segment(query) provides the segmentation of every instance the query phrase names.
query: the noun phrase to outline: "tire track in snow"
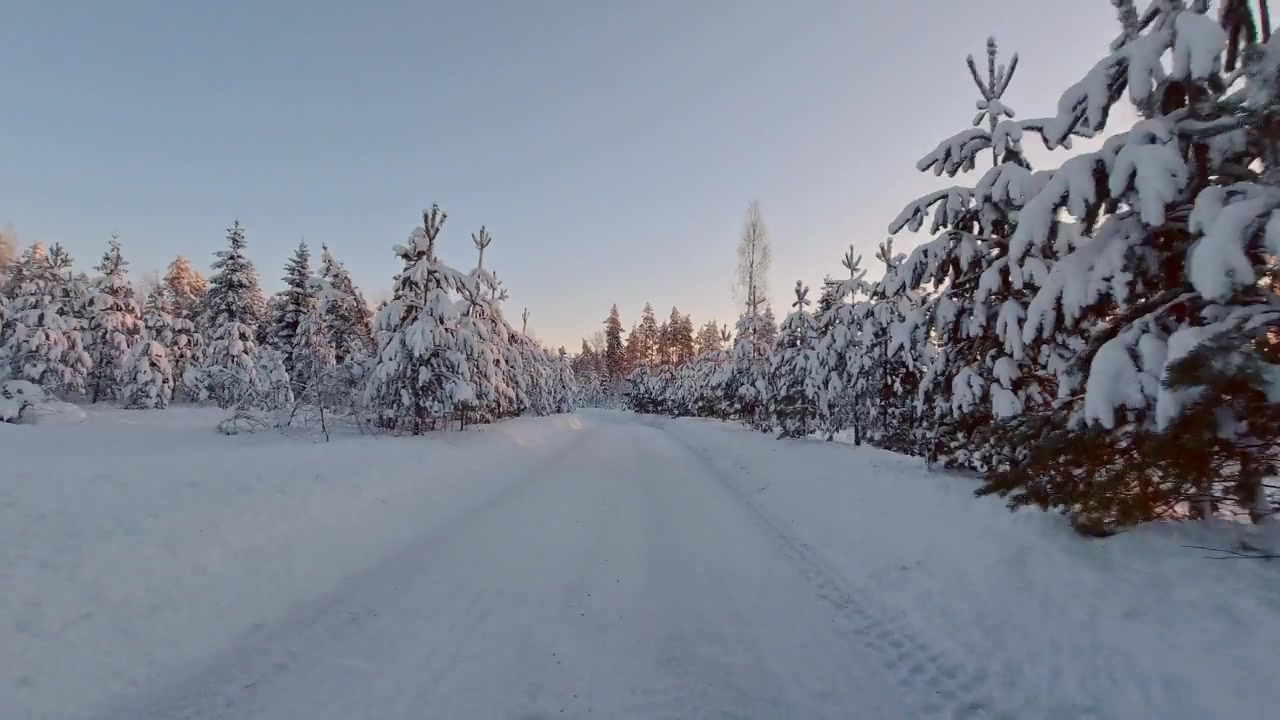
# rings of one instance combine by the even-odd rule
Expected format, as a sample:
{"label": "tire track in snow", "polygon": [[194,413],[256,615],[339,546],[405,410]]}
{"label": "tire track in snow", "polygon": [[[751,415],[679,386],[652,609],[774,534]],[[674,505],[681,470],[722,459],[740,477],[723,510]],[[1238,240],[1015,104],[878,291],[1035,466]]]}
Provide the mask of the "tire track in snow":
{"label": "tire track in snow", "polygon": [[870,591],[845,577],[825,562],[815,550],[786,530],[737,487],[706,452],[689,444],[685,439],[662,423],[652,425],[694,457],[718,483],[764,526],[781,552],[814,590],[817,597],[834,610],[842,631],[873,652],[884,668],[893,676],[923,717],[957,720],[1013,720],[1018,715],[999,707],[994,695],[989,674],[971,662],[959,662],[947,652],[922,639],[912,628],[906,613],[877,606],[870,598]]}
{"label": "tire track in snow", "polygon": [[[340,585],[276,621],[255,624],[225,650],[196,666],[181,669],[157,691],[118,699],[90,716],[96,720],[215,720],[242,716],[254,694],[266,690],[272,682],[332,644],[359,634],[379,616],[378,602],[397,595],[398,586],[410,577],[426,572],[434,557],[453,544],[480,518],[496,514],[552,479],[554,470],[589,441],[591,434],[584,431],[511,481],[503,482],[482,499],[458,510],[402,547],[392,550],[381,562],[345,578]],[[458,630],[465,637],[475,630],[480,620],[474,620]]]}

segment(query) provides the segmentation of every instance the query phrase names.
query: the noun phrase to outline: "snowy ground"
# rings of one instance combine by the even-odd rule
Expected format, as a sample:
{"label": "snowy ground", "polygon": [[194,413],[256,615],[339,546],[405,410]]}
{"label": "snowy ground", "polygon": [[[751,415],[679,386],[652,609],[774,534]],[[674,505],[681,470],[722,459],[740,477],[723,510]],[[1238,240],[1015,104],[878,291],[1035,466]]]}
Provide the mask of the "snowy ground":
{"label": "snowy ground", "polygon": [[780,442],[717,423],[600,412],[527,420],[426,438],[343,438],[327,445],[270,434],[226,438],[211,432],[217,413],[182,408],[159,412],[106,411],[30,427],[0,426],[0,718],[254,718],[324,720],[423,718],[1142,718],[1267,717],[1280,705],[1280,565],[1256,561],[1211,561],[1179,545],[1227,543],[1224,531],[1189,526],[1148,528],[1106,541],[1081,541],[1053,517],[973,499],[971,481],[929,473],[911,460],[875,451],[815,442]]}

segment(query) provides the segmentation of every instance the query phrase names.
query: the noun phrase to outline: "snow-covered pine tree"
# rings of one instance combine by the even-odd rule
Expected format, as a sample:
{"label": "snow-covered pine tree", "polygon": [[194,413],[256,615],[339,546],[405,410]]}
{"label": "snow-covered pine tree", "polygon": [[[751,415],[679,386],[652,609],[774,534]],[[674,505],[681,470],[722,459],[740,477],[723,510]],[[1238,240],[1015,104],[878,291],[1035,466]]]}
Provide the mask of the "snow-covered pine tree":
{"label": "snow-covered pine tree", "polygon": [[609,393],[616,393],[620,391],[620,384],[625,375],[625,355],[623,335],[623,329],[617,305],[613,304],[608,317],[604,322],[605,330],[604,369],[605,378],[609,384]]}
{"label": "snow-covered pine tree", "polygon": [[1027,311],[1022,340],[1031,347],[1064,336],[1085,347],[1074,359],[1055,368],[1062,401],[1054,413],[1024,424],[1025,451],[987,478],[983,492],[1009,496],[1011,506],[1030,505],[1067,510],[1082,531],[1093,533],[1182,512],[1209,517],[1220,503],[1259,517],[1267,513],[1264,477],[1276,459],[1276,426],[1266,409],[1275,397],[1274,333],[1280,330],[1279,298],[1270,282],[1280,241],[1280,136],[1275,132],[1280,44],[1248,2],[1223,1],[1216,21],[1206,1],[1154,3],[1140,15],[1132,0],[1116,0],[1122,33],[1086,77],[1063,93],[1056,116],[1006,123],[1005,136],[1035,131],[1050,149],[1063,146],[1072,136],[1093,137],[1106,132],[1111,108],[1127,94],[1141,118],[1131,129],[1110,135],[1101,150],[1072,157],[1040,183],[1022,208],[1008,248],[1012,281],[1032,275],[1036,254],[1058,242],[1059,217],[1065,212],[1080,223],[1081,237],[1048,275]]}
{"label": "snow-covered pine tree", "polygon": [[380,348],[368,389],[370,404],[380,411],[384,424],[418,434],[433,426],[442,418],[474,402],[475,397],[463,344],[458,336],[459,322],[458,308],[451,296],[465,280],[464,276],[436,258],[434,246],[446,216],[436,205],[423,213],[423,226],[415,228],[406,246],[396,246],[395,251],[404,263],[404,270],[395,278],[393,298],[378,316],[377,327]]}
{"label": "snow-covered pine tree", "polygon": [[667,323],[668,327],[669,363],[678,365],[688,361],[694,356],[694,331],[691,318],[687,315],[681,314],[677,308],[673,307]]}
{"label": "snow-covered pine tree", "polygon": [[15,270],[14,295],[8,305],[8,322],[3,340],[12,379],[30,382],[55,395],[83,394],[88,371],[93,363],[85,351],[78,322],[67,313],[67,284],[71,282],[70,257],[64,252],[59,253],[57,265],[41,243],[37,242],[24,251]]}
{"label": "snow-covered pine tree", "polygon": [[659,336],[659,329],[652,305],[646,301],[636,333],[636,340],[637,346],[636,353],[638,361],[646,364],[655,365],[659,363],[657,355]]}
{"label": "snow-covered pine tree", "polygon": [[763,337],[762,316],[745,312],[738,321],[725,378],[721,386],[725,394],[724,401],[728,414],[758,429],[768,429],[767,406],[768,391],[767,376],[767,349],[758,338]]}
{"label": "snow-covered pine tree", "polygon": [[992,166],[973,187],[955,186],[910,202],[889,228],[893,234],[905,228],[918,232],[931,211],[933,240],[920,244],[898,270],[893,296],[913,293],[921,297],[920,310],[899,326],[899,342],[925,369],[920,390],[920,421],[926,453],[943,464],[983,471],[1002,461],[1013,449],[1002,444],[1010,438],[1000,428],[1025,412],[1042,411],[1054,398],[1056,387],[1045,370],[1059,358],[1053,345],[1039,346],[1029,353],[1022,339],[1022,323],[1036,290],[1065,246],[1061,244],[1038,249],[1016,272],[1010,265],[1009,243],[1022,207],[1048,177],[1032,173],[1015,133],[1008,133],[1009,119],[1015,115],[1002,99],[1017,68],[1018,56],[1013,54],[1008,65],[999,64],[996,41],[988,38],[985,75],[971,55],[966,62],[980,96],[972,128],[943,141],[917,164],[918,169],[953,176],[975,168],[981,155],[990,149]]}
{"label": "snow-covered pine tree", "polygon": [[265,305],[253,264],[244,254],[246,246],[243,229],[237,221],[227,234],[229,249],[217,252],[207,294],[207,325],[211,330],[204,365],[184,379],[198,389],[200,398],[215,401],[220,407],[227,408],[253,401],[265,381],[259,378],[258,331]]}
{"label": "snow-covered pine tree", "polygon": [[721,329],[714,319],[700,327],[695,338],[695,356],[702,357],[723,349],[723,343]]}
{"label": "snow-covered pine tree", "polygon": [[17,262],[16,235],[10,230],[0,230],[0,299],[4,298],[9,293],[9,283],[13,269]]}
{"label": "snow-covered pine tree", "polygon": [[506,296],[495,277],[483,267],[484,252],[492,244],[492,237],[483,225],[478,232],[471,235],[478,254],[477,265],[458,287],[465,307],[460,320],[459,338],[463,342],[470,369],[475,396],[475,401],[470,409],[473,422],[485,422],[520,412],[517,393],[512,386],[523,388],[522,378],[516,376],[508,362],[513,350],[509,341],[513,333],[500,313],[499,304]]}
{"label": "snow-covered pine tree", "polygon": [[876,257],[885,267],[883,276],[872,289],[867,312],[861,317],[859,365],[852,390],[853,402],[867,410],[866,440],[873,445],[905,454],[919,454],[920,448],[916,411],[916,399],[920,381],[920,359],[910,354],[919,347],[909,341],[920,326],[920,297],[914,293],[899,291],[899,270],[906,257],[894,252],[891,238],[880,245]]}
{"label": "snow-covered pine tree", "polygon": [[633,324],[632,328],[626,334],[626,339],[624,345],[624,364],[627,374],[641,363],[641,352],[638,322]]}
{"label": "snow-covered pine tree", "polygon": [[783,437],[803,437],[809,433],[816,412],[819,390],[813,370],[815,363],[816,328],[809,309],[808,288],[797,280],[793,311],[784,320],[769,359],[771,394],[768,398],[769,412],[772,421],[780,430]]}
{"label": "snow-covered pine tree", "polygon": [[89,337],[88,348],[93,364],[88,380],[88,392],[91,402],[120,400],[127,375],[133,373],[134,360],[129,353],[143,335],[141,312],[134,295],[134,289],[128,278],[128,262],[123,257],[118,237],[113,235],[108,248],[96,269],[102,274],[93,281],[92,307],[89,323]]}
{"label": "snow-covered pine tree", "polygon": [[658,327],[657,338],[655,345],[655,359],[654,368],[672,364],[675,356],[672,329],[669,320],[666,320]]}
{"label": "snow-covered pine tree", "polygon": [[295,393],[303,387],[311,384],[312,378],[294,364],[295,349],[299,347],[307,348],[314,338],[307,338],[298,343],[298,326],[304,316],[310,315],[319,303],[311,283],[310,253],[307,244],[302,239],[286,265],[283,280],[285,287],[277,296],[273,316],[273,329],[270,336],[270,346],[278,350],[281,354],[284,365],[294,383]]}
{"label": "snow-covered pine tree", "polygon": [[858,399],[855,392],[862,369],[861,361],[866,351],[864,344],[864,324],[872,309],[868,301],[874,285],[865,280],[866,270],[861,267],[861,258],[851,246],[841,262],[848,276],[840,281],[826,280],[815,319],[818,338],[812,375],[818,390],[818,428],[830,439],[844,429],[852,429],[855,445],[863,442],[871,407]]}
{"label": "snow-covered pine tree", "polygon": [[162,282],[171,304],[167,311],[176,319],[183,319],[197,322],[204,312],[208,283],[205,277],[193,268],[187,258],[178,255],[168,266]]}
{"label": "snow-covered pine tree", "polygon": [[171,339],[166,345],[175,382],[174,397],[194,400],[198,398],[184,381],[188,371],[200,367],[205,361],[205,336],[201,326],[206,319],[207,279],[193,268],[185,257],[179,256],[169,264],[161,284],[168,304],[166,310],[171,319]]}
{"label": "snow-covered pine tree", "polygon": [[764,311],[757,326],[758,340],[765,348],[772,347],[776,341],[778,330],[778,325],[771,304],[766,304]]}

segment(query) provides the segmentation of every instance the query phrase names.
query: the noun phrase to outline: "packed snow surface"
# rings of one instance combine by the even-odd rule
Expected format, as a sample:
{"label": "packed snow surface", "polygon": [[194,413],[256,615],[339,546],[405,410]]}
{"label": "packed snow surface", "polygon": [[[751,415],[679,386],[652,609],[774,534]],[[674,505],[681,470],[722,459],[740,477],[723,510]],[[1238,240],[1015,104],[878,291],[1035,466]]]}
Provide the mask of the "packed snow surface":
{"label": "packed snow surface", "polygon": [[1228,530],[1189,525],[1148,527],[1107,541],[1083,541],[1051,514],[1007,512],[999,501],[973,499],[973,480],[930,472],[917,462],[887,453],[814,441],[779,441],[720,423],[595,411],[414,438],[341,437],[326,445],[270,433],[226,438],[212,432],[216,412],[177,407],[166,411],[96,411],[52,417],[35,426],[0,426],[0,718],[372,719],[471,718],[1144,718],[1269,717],[1280,704],[1280,688],[1268,675],[1280,662],[1280,569],[1263,561],[1213,561],[1184,546],[1229,543]]}

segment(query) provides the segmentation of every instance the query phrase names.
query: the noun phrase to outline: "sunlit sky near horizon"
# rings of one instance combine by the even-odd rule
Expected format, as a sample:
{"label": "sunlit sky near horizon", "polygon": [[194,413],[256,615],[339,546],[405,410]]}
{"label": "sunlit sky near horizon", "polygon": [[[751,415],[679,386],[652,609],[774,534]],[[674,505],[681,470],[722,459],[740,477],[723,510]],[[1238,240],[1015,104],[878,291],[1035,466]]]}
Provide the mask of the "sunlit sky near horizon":
{"label": "sunlit sky near horizon", "polygon": [[851,244],[869,257],[905,203],[950,181],[914,170],[916,160],[944,138],[969,126],[977,95],[962,61],[969,52],[981,57],[988,34],[1022,59],[1005,101],[1025,117],[1051,114],[1059,94],[1098,60],[1117,29],[1109,0],[923,0],[911,3],[834,0],[523,0],[467,2],[292,0],[179,3],[157,0],[0,0],[0,159],[0,224],[11,224],[21,241],[63,242],[84,268],[96,263],[112,231],[118,231],[135,274],[162,268],[178,253],[205,269],[234,218],[242,222],[266,290],[277,290],[284,262],[302,236],[315,248],[326,242],[372,299],[383,297],[398,266],[390,248],[405,239],[425,206],[437,201],[450,215],[441,241],[444,259],[464,269],[475,263],[469,234],[485,223],[496,239],[485,257],[510,290],[509,319],[530,307],[532,330],[547,343],[576,349],[617,302],[628,328],[648,300],[662,317],[676,304],[699,324],[711,317],[731,324],[737,313],[731,291],[735,245],[749,201],[759,199],[775,245],[770,298],[783,316],[796,279],[817,284]]}

